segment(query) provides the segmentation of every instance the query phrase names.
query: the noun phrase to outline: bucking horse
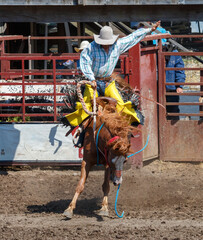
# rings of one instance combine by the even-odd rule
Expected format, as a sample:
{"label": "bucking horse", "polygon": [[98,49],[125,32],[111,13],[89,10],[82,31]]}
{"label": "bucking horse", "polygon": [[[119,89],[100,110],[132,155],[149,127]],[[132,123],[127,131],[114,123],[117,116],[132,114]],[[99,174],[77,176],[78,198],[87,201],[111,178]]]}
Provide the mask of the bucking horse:
{"label": "bucking horse", "polygon": [[96,114],[91,115],[82,123],[82,127],[84,135],[84,140],[83,144],[84,150],[83,159],[81,165],[81,175],[73,198],[67,209],[62,214],[68,218],[72,218],[74,209],[76,208],[76,203],[79,196],[84,189],[86,179],[87,179],[90,169],[95,165],[104,165],[105,172],[103,186],[102,184],[103,194],[104,194],[101,208],[98,213],[99,215],[104,216],[109,216],[108,201],[108,196],[110,189],[110,179],[116,187],[122,183],[122,172],[124,163],[127,161],[127,155],[132,152],[130,148],[131,146],[130,141],[132,132],[136,131],[136,128],[130,125],[128,117],[123,116],[122,114],[117,112],[116,107],[117,102],[115,99],[104,97],[97,97],[95,103]]}

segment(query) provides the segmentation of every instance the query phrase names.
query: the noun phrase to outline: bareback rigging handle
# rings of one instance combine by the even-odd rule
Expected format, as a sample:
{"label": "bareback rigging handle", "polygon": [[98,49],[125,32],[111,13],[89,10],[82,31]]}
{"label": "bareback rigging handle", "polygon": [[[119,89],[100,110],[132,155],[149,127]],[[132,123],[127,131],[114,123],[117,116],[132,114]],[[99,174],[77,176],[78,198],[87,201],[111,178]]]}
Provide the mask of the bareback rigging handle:
{"label": "bareback rigging handle", "polygon": [[93,98],[93,112],[91,112],[88,110],[84,101],[84,99],[82,95],[81,89],[81,85],[89,84],[90,85],[94,88],[94,84],[91,81],[83,80],[77,83],[77,93],[79,100],[81,103],[84,110],[88,115],[95,116],[97,115],[96,110],[96,89],[94,89]]}

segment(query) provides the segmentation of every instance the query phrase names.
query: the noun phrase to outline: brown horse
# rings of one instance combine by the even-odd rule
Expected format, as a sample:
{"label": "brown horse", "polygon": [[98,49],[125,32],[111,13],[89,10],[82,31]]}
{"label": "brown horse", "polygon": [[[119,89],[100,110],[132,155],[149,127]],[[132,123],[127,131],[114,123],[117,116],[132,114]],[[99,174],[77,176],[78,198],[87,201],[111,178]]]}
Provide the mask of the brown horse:
{"label": "brown horse", "polygon": [[[131,133],[135,128],[130,126],[128,119],[123,116],[116,111],[116,101],[108,98],[102,97],[97,98],[97,109],[96,130],[96,135],[94,134],[93,129],[93,118],[91,117],[85,121],[84,121],[83,125],[85,129],[84,148],[84,153],[83,160],[81,166],[81,176],[78,185],[77,185],[75,194],[68,208],[64,211],[63,215],[68,218],[72,218],[73,214],[73,210],[75,209],[77,200],[79,196],[84,189],[85,182],[88,176],[91,167],[99,163],[104,165],[105,169],[105,173],[104,182],[102,186],[103,191],[104,195],[102,203],[102,207],[99,212],[99,215],[108,216],[108,194],[110,190],[110,186],[109,181],[112,180],[115,186],[122,183],[122,173],[123,165],[126,160],[127,153],[131,152],[130,149],[130,141],[129,141]],[[96,147],[96,145],[95,136],[98,137],[98,143]]]}

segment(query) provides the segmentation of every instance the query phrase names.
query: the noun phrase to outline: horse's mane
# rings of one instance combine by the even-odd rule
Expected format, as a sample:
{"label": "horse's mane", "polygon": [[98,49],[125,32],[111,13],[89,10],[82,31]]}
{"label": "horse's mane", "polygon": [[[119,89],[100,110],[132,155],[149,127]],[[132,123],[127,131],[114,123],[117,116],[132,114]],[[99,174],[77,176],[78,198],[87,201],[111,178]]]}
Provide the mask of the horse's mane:
{"label": "horse's mane", "polygon": [[106,104],[104,108],[101,115],[100,114],[101,120],[101,121],[105,123],[105,127],[108,129],[112,136],[119,136],[119,139],[117,139],[108,145],[109,147],[113,149],[116,155],[127,155],[125,154],[131,152],[130,147],[131,145],[129,140],[130,140],[131,133],[136,130],[136,128],[131,126],[129,118],[126,117],[116,111],[116,106]]}
{"label": "horse's mane", "polygon": [[122,89],[120,90],[125,90],[132,91],[133,89],[120,75],[114,72],[113,72],[111,76],[113,80],[114,80],[118,83],[120,88]]}

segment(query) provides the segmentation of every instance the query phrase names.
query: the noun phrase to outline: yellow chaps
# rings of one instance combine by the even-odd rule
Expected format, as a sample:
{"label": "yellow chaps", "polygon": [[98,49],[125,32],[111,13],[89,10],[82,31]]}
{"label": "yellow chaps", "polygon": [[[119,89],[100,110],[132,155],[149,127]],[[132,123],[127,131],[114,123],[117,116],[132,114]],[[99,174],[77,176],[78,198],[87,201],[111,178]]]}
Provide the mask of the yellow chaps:
{"label": "yellow chaps", "polygon": [[[116,107],[118,112],[122,112],[122,114],[129,116],[130,116],[130,121],[131,123],[136,121],[136,122],[140,123],[140,121],[133,107],[132,108],[132,103],[129,101],[125,103],[122,99],[120,94],[117,89],[115,83],[115,81],[112,81],[105,89],[105,96],[113,98],[117,100],[117,105]],[[69,122],[72,126],[78,126],[84,120],[88,117],[88,114],[83,110],[82,105],[80,102],[76,102],[76,111],[65,116]],[[93,90],[90,85],[86,84],[84,94],[84,101],[88,110],[92,112],[91,99],[93,99]],[[98,97],[98,93],[96,93],[96,97]]]}

